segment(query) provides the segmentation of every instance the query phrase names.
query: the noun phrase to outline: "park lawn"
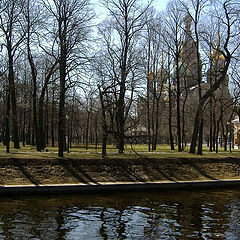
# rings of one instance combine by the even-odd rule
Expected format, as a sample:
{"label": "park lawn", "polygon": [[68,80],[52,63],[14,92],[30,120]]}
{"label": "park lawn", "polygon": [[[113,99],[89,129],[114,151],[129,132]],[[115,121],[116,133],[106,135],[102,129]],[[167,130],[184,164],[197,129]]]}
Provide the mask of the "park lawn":
{"label": "park lawn", "polygon": [[[130,158],[211,158],[234,157],[240,157],[240,150],[234,149],[231,153],[227,152],[224,152],[224,149],[220,147],[218,153],[213,152],[209,152],[207,147],[203,147],[203,155],[201,156],[193,154],[188,154],[189,148],[187,148],[182,152],[178,152],[176,149],[172,151],[168,145],[158,145],[156,151],[148,152],[148,147],[145,143],[131,146],[126,144],[124,154],[118,154],[117,148],[110,144],[107,149],[107,158],[117,158],[121,159]],[[11,143],[10,153],[6,153],[5,148],[1,142],[0,147],[0,158],[9,158],[13,157],[26,158],[57,158],[58,147],[47,147],[43,152],[37,152],[35,146],[26,145],[25,147],[21,146],[21,149],[14,149]],[[88,159],[101,158],[101,147],[99,144],[96,149],[95,145],[89,145],[88,149],[83,145],[78,146],[74,146],[71,148],[69,153],[65,152],[63,156],[67,158],[80,159]]]}

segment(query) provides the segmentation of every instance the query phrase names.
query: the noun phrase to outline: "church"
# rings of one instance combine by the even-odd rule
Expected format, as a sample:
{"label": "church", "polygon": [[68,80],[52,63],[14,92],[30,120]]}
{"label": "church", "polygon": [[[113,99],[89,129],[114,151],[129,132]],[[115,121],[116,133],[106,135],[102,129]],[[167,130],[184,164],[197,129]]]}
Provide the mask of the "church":
{"label": "church", "polygon": [[[192,24],[192,18],[188,12],[184,18],[184,25],[183,37],[179,47],[179,63],[178,61],[181,97],[180,95],[181,107],[181,127],[183,142],[185,145],[190,142],[195,113],[199,98],[199,93],[204,94],[219,77],[222,68],[224,67],[225,59],[220,47],[220,38],[218,32],[216,35],[216,43],[209,52],[207,69],[204,74],[202,70],[202,65],[201,55],[197,48],[197,44],[193,36],[191,28]],[[171,74],[162,67],[154,75],[151,71],[148,75],[148,104],[147,101],[147,93],[138,99],[137,110],[139,121],[138,128],[142,136],[147,136],[149,126],[153,135],[157,125],[158,127],[158,143],[168,143],[168,126],[169,107],[168,103],[169,97],[169,88],[168,84],[169,78],[172,78],[172,95],[173,100],[172,109],[172,121],[174,134],[176,137],[176,106],[174,97],[176,90],[176,82],[175,73]],[[210,141],[222,143],[223,134],[225,137],[229,129],[229,117],[233,109],[233,100],[229,91],[229,78],[227,75],[220,87],[215,92],[213,97],[209,99],[205,107],[204,118],[204,142],[209,144]],[[151,110],[151,117],[156,119],[148,124],[147,111]],[[199,78],[198,70],[201,73]],[[157,103],[159,109],[156,108]],[[156,114],[153,112],[157,110]],[[176,144],[177,139],[174,140]]]}

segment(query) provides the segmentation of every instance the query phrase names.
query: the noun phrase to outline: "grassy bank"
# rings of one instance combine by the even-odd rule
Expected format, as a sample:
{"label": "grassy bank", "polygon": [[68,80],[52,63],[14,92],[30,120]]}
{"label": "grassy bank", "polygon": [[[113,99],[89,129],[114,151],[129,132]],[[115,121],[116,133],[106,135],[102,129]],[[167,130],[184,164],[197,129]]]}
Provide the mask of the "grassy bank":
{"label": "grassy bank", "polygon": [[97,184],[103,182],[143,182],[166,181],[178,181],[201,180],[234,179],[240,178],[240,158],[189,158],[145,158],[141,159],[133,158],[129,158],[91,159],[81,159],[37,158],[2,158],[0,161],[0,185],[25,185],[32,184],[36,185],[43,184],[76,184],[80,183],[87,184]]}
{"label": "grassy bank", "polygon": [[63,159],[57,157],[57,148],[48,147],[46,151],[38,153],[32,146],[21,147],[19,150],[11,150],[11,154],[6,154],[3,146],[0,146],[0,185],[25,185],[32,184],[36,185],[43,184],[72,184],[76,183],[91,184],[95,184],[103,182],[143,182],[166,181],[212,180],[215,179],[236,179],[240,178],[240,154],[238,149],[231,153],[224,152],[221,148],[219,153],[209,153],[205,148],[203,156],[191,155],[187,151],[180,153],[169,150],[169,146],[159,146],[156,152],[147,153],[147,145],[138,145],[134,147],[138,155],[132,150],[130,146],[126,146],[125,154],[119,155],[113,146],[108,146],[108,157],[102,160],[100,147],[96,149],[92,146],[87,149],[79,146],[71,149],[70,153],[66,153]]}

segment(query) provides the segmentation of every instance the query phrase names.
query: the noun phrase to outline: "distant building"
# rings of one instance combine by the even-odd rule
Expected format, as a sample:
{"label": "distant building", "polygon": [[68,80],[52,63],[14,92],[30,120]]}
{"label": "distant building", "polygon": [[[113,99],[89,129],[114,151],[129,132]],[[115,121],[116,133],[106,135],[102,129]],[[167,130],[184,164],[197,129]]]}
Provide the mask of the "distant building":
{"label": "distant building", "polygon": [[236,117],[232,122],[233,126],[234,140],[234,144],[235,148],[239,148],[240,146],[240,124],[239,117]]}
{"label": "distant building", "polygon": [[180,57],[179,61],[180,75],[181,80],[180,83],[180,87],[181,89],[190,88],[194,86],[198,85],[198,58],[199,60],[199,65],[201,68],[201,63],[200,54],[197,49],[197,45],[196,42],[193,37],[192,34],[191,28],[192,20],[191,16],[187,13],[184,20],[185,23],[184,36],[180,46]]}
{"label": "distant building", "polygon": [[[183,39],[180,45],[179,63],[180,83],[181,97],[180,95],[181,106],[184,110],[181,112],[182,124],[182,133],[184,136],[185,143],[189,142],[191,137],[192,127],[194,123],[194,118],[199,99],[199,83],[201,83],[201,92],[203,95],[220,76],[225,63],[225,59],[220,48],[219,37],[217,37],[216,47],[210,54],[210,67],[207,72],[206,81],[202,82],[202,75],[199,80],[198,71],[202,72],[202,64],[199,53],[197,48],[197,44],[192,35],[191,27],[192,19],[189,13],[186,13],[184,20],[185,26]],[[163,67],[155,73],[150,72],[148,77],[149,89],[149,102],[150,112],[153,108],[155,99],[159,99],[159,121],[163,126],[159,127],[159,144],[164,138],[167,142],[168,134],[168,117],[169,113],[168,104],[169,97],[167,80],[169,79],[169,74]],[[214,121],[220,116],[221,106],[228,103],[231,105],[232,99],[228,86],[229,78],[227,75],[219,88],[214,93],[214,97],[215,119],[211,119]],[[143,136],[148,134],[147,103],[147,92],[145,96],[139,97],[137,109],[139,122],[138,128],[131,130]],[[209,104],[206,105],[204,119],[204,139],[207,143],[209,139],[209,126],[210,122],[209,111]],[[226,126],[229,115],[233,108],[230,108],[225,111],[222,120]],[[173,82],[172,91],[176,91],[176,78]],[[176,125],[176,120],[174,114],[173,115],[173,126]],[[173,113],[174,113],[176,105],[175,107],[173,103]],[[150,122],[150,128],[154,127]],[[220,132],[222,126],[220,124]],[[239,126],[239,133],[240,131],[240,124]]]}

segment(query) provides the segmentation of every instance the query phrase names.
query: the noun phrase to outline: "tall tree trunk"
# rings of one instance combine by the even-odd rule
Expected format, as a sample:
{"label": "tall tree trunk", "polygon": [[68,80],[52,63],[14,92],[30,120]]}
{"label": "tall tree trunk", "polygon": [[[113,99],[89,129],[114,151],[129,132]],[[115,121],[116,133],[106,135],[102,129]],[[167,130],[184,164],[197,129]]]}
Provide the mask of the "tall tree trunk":
{"label": "tall tree trunk", "polygon": [[6,103],[6,108],[5,125],[5,142],[4,140],[6,147],[6,152],[9,153],[10,151],[10,128],[9,124],[10,114],[10,94],[9,90],[7,90]]}
{"label": "tall tree trunk", "polygon": [[202,115],[201,110],[202,112],[201,106],[199,106],[196,113],[194,122],[194,126],[193,130],[191,143],[190,150],[189,152],[194,154],[196,153],[196,149],[198,134],[199,132],[200,118],[201,113]]}
{"label": "tall tree trunk", "polygon": [[[213,150],[213,137],[214,139],[213,134],[213,96],[210,96],[210,102],[209,100],[210,106],[210,113],[209,130],[209,151],[212,152]],[[212,87],[212,61],[210,57],[210,64],[209,75],[210,87]],[[211,56],[212,49],[210,45],[209,56]]]}
{"label": "tall tree trunk", "polygon": [[231,123],[232,119],[231,117],[230,119],[229,132],[229,151],[231,154],[232,150],[232,121]]}
{"label": "tall tree trunk", "polygon": [[213,137],[212,138],[213,142],[212,146],[213,144],[213,151],[217,150],[216,149],[216,120],[215,107],[213,110]]}
{"label": "tall tree trunk", "polygon": [[104,103],[103,94],[100,88],[100,86],[98,86],[100,99],[101,104],[102,118],[102,157],[105,157],[107,152],[107,146],[108,130],[106,116],[106,111]]}
{"label": "tall tree trunk", "polygon": [[210,118],[209,125],[210,123],[209,130],[209,151],[212,152],[213,150],[213,109],[212,111],[213,106],[212,101],[212,97],[210,97]]}
{"label": "tall tree trunk", "polygon": [[22,143],[23,147],[25,147],[25,143],[26,135],[25,137],[26,127],[26,110],[24,107],[23,116],[23,120],[22,135]]}
{"label": "tall tree trunk", "polygon": [[224,151],[227,152],[227,143],[228,137],[227,139],[228,133],[228,127],[226,124],[226,132],[225,129],[225,125],[223,121],[223,117],[221,120],[222,131],[223,139]]}
{"label": "tall tree trunk", "polygon": [[185,137],[186,139],[185,134],[185,108],[188,96],[188,91],[186,87],[185,88],[186,93],[182,106],[182,150],[184,150],[186,140]]}
{"label": "tall tree trunk", "polygon": [[31,54],[29,46],[28,48],[28,59],[30,64],[32,76],[33,86],[32,99],[33,119],[34,125],[33,123],[34,128],[36,143],[37,151],[41,151],[42,150],[40,144],[40,137],[38,124],[37,115],[37,73],[35,65],[33,61],[32,55]]}
{"label": "tall tree trunk", "polygon": [[[171,150],[175,150],[174,144],[174,140],[172,130],[172,96],[171,81],[171,77],[169,73],[168,80],[168,89],[169,93],[168,91],[169,99],[169,114],[168,123],[169,131],[169,135]],[[168,50],[168,71],[170,74],[170,54]]]}
{"label": "tall tree trunk", "polygon": [[124,117],[125,100],[124,102],[125,94],[125,80],[123,80],[121,86],[119,99],[117,105],[117,109],[118,133],[118,151],[120,154],[124,152],[124,136],[125,130],[124,132],[125,121]]}
{"label": "tall tree trunk", "polygon": [[159,127],[159,120],[158,116],[159,112],[159,103],[160,99],[158,98],[157,97],[156,106],[155,121],[155,132],[153,133],[154,137],[153,146],[153,150],[156,151],[157,146],[157,142]]}
{"label": "tall tree trunk", "polygon": [[51,91],[53,91],[52,96],[52,102],[51,117],[51,141],[52,143],[51,144],[53,148],[55,146],[55,142],[54,129],[54,110],[55,112],[54,106],[55,102],[54,95],[54,89]]}
{"label": "tall tree trunk", "polygon": [[31,123],[32,121],[31,128],[31,145],[34,146],[35,146],[35,126],[33,118],[33,112],[32,114],[31,112],[32,116]]}
{"label": "tall tree trunk", "polygon": [[11,51],[11,47],[9,47],[8,49],[9,67],[8,65],[9,70],[8,75],[9,85],[9,89],[11,102],[12,116],[12,120],[13,136],[14,148],[20,149],[19,141],[18,130],[17,109],[16,99],[15,86],[14,78],[13,61],[13,57]]}
{"label": "tall tree trunk", "polygon": [[150,110],[150,90],[152,89],[151,84],[152,84],[151,80],[150,71],[150,66],[151,50],[150,52],[151,46],[151,42],[149,38],[148,39],[148,53],[147,70],[147,123],[148,139],[148,152],[152,151],[151,150],[151,138],[152,140],[151,133],[151,127]]}
{"label": "tall tree trunk", "polygon": [[[27,14],[26,18],[27,22],[27,52],[28,60],[30,65],[32,78],[33,88],[32,96],[33,112],[33,116],[35,135],[37,151],[41,151],[40,138],[40,133],[38,124],[37,107],[37,70],[31,51],[30,42],[31,34],[31,30],[32,32],[31,26],[29,14],[29,0],[27,2]],[[41,133],[42,135],[42,130]]]}
{"label": "tall tree trunk", "polygon": [[202,152],[203,148],[202,150],[203,140],[203,119],[201,119],[200,126],[199,125],[199,130],[198,145],[198,150],[197,154],[200,155],[202,155]]}
{"label": "tall tree trunk", "polygon": [[66,73],[67,65],[66,67],[67,61],[67,42],[66,38],[67,30],[67,19],[65,18],[60,22],[59,23],[59,29],[60,49],[60,58],[59,62],[60,78],[59,109],[58,122],[58,155],[59,157],[63,157],[63,153],[66,147],[65,130],[65,107],[66,81]]}
{"label": "tall tree trunk", "polygon": [[26,144],[28,145],[31,145],[31,137],[32,123],[32,116],[31,109],[30,107],[27,116],[28,114],[27,132]]}
{"label": "tall tree trunk", "polygon": [[[177,90],[176,94],[177,108],[177,133],[178,147],[178,151],[180,152],[182,151],[181,144],[181,122],[180,105],[180,93],[181,95],[180,89],[180,85],[179,68],[179,57],[178,50],[175,51],[177,51],[176,58],[176,78]],[[178,49],[178,46],[175,47]],[[177,38],[177,36],[175,37]],[[177,39],[176,40],[177,43]]]}
{"label": "tall tree trunk", "polygon": [[63,157],[63,153],[65,149],[66,142],[65,135],[65,90],[66,92],[65,85],[65,65],[64,63],[60,63],[60,73],[61,71],[60,78],[60,92],[59,107],[58,126],[58,155],[59,157]]}
{"label": "tall tree trunk", "polygon": [[97,117],[97,113],[95,116],[95,148],[97,151],[98,147],[98,125],[97,122],[98,124]]}
{"label": "tall tree trunk", "polygon": [[90,111],[87,111],[87,119],[86,123],[85,136],[85,144],[86,150],[88,150],[89,140],[89,130],[90,116]]}
{"label": "tall tree trunk", "polygon": [[218,120],[216,126],[216,140],[215,138],[216,145],[215,150],[217,154],[218,152],[218,147],[219,143],[218,143],[219,129],[219,124],[220,120]]}
{"label": "tall tree trunk", "polygon": [[49,104],[48,91],[48,87],[46,90],[47,95],[46,93],[46,97],[45,110],[45,121],[44,134],[45,132],[44,136],[45,134],[44,144],[43,144],[45,148],[47,144],[48,145],[49,128]]}

